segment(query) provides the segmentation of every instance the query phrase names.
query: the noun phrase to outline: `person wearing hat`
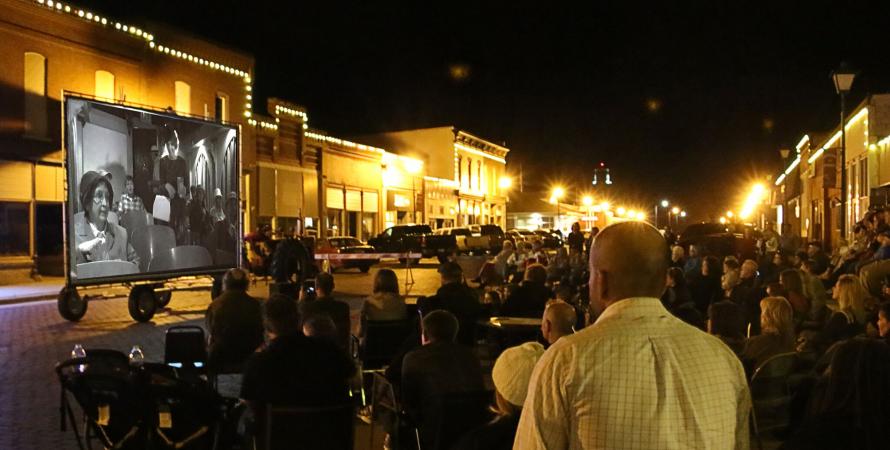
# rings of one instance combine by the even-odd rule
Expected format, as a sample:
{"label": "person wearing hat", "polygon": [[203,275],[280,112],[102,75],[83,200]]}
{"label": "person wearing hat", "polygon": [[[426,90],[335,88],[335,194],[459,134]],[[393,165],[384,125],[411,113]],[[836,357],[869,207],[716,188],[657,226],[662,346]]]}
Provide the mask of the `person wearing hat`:
{"label": "person wearing hat", "polygon": [[218,222],[224,221],[226,217],[224,209],[223,201],[223,197],[220,188],[215,188],[214,192],[214,196],[213,205],[210,211],[210,215],[212,219],[214,224]]}
{"label": "person wearing hat", "polygon": [[79,188],[79,200],[83,210],[75,214],[73,218],[75,235],[75,263],[80,264],[89,262],[118,260],[132,262],[139,266],[139,257],[129,242],[126,229],[108,221],[108,217],[114,197],[110,174],[103,171],[88,171],[82,176]]}
{"label": "person wearing hat", "polygon": [[545,349],[539,342],[528,342],[507,349],[497,358],[492,371],[492,379],[495,389],[495,403],[493,409],[496,416],[492,421],[465,434],[452,450],[489,450],[512,449],[523,405],[525,401],[531,376],[537,362],[544,353]]}

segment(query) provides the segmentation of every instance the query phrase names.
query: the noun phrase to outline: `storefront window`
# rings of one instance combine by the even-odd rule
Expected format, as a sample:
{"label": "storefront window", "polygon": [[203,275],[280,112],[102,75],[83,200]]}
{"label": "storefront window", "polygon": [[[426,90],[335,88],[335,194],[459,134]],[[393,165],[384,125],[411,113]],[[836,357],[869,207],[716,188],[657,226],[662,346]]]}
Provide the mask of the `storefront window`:
{"label": "storefront window", "polygon": [[376,236],[376,213],[369,213],[365,212],[367,213],[363,213],[362,224],[361,230],[362,234],[359,238],[365,241],[370,238]]}
{"label": "storefront window", "polygon": [[29,244],[30,240],[29,231],[29,204],[17,202],[0,202],[0,256],[25,256],[29,255]]}
{"label": "storefront window", "polygon": [[337,236],[341,235],[342,231],[342,210],[338,209],[332,209],[328,208],[327,213],[326,222],[327,236]]}

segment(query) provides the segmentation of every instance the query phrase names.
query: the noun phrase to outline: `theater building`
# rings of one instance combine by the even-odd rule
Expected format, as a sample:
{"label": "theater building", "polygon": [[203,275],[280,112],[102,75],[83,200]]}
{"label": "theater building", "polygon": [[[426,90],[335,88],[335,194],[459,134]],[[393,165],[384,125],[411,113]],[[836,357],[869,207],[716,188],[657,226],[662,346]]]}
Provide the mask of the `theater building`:
{"label": "theater building", "polygon": [[[65,193],[64,153],[62,147],[62,101],[64,92],[151,109],[174,111],[178,115],[245,125],[251,113],[251,93],[254,62],[251,56],[152,25],[119,21],[68,3],[45,0],[0,0],[0,105],[0,198],[0,282],[18,281],[37,273],[63,275],[63,204]],[[252,126],[242,128],[242,156],[247,165],[252,164],[254,135]]]}

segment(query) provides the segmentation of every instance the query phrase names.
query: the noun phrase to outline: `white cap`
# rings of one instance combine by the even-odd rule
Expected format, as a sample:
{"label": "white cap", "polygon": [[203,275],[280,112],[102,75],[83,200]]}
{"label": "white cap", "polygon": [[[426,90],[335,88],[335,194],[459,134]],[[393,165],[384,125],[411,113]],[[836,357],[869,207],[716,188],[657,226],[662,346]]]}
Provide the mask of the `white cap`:
{"label": "white cap", "polygon": [[516,406],[522,406],[526,397],[529,383],[534,367],[544,352],[544,347],[538,342],[528,342],[517,346],[508,348],[497,358],[492,371],[492,379],[495,387],[505,400]]}

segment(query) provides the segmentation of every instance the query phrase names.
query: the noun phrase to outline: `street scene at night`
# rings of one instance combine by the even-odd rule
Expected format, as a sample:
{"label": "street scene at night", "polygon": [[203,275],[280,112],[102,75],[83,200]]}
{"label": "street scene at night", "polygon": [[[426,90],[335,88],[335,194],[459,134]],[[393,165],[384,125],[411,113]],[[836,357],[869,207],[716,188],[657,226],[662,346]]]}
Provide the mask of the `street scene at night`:
{"label": "street scene at night", "polygon": [[889,4],[877,2],[591,2],[582,6],[517,2],[357,3],[0,0],[0,384],[0,449],[426,450],[527,449],[890,449],[890,101],[890,59],[883,58]]}

